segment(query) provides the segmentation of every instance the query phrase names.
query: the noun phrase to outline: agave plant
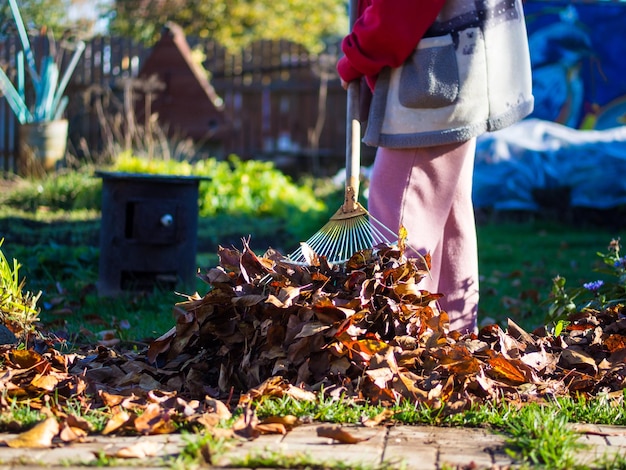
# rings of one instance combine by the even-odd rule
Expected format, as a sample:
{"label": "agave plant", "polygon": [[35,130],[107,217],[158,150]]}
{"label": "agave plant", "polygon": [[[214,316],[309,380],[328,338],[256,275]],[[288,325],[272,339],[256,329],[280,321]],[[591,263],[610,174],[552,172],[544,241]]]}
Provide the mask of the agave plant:
{"label": "agave plant", "polygon": [[[63,95],[85,47],[84,41],[77,41],[70,61],[65,71],[62,75],[53,53],[40,58],[38,70],[37,64],[16,0],[9,0],[10,9],[15,22],[22,46],[16,57],[16,84],[12,83],[5,71],[0,66],[0,89],[21,124],[50,121],[56,120],[61,118],[68,102],[68,97]],[[27,99],[26,86],[26,73],[32,82],[32,94],[34,101]],[[52,39],[50,51],[55,48]]]}

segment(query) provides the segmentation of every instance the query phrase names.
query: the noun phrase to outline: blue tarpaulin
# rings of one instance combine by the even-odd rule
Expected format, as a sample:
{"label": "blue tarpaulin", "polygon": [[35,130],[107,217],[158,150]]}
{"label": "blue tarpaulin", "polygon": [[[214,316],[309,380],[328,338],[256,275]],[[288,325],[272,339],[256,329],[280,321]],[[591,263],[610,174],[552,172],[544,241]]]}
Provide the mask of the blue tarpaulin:
{"label": "blue tarpaulin", "polygon": [[602,209],[626,205],[626,2],[601,1],[580,3],[536,0],[525,2],[525,8],[533,73],[533,93],[536,100],[534,112],[529,118],[504,130],[480,136],[477,143],[473,198],[476,208],[535,211],[542,209],[536,196],[537,190],[568,188],[569,206]]}

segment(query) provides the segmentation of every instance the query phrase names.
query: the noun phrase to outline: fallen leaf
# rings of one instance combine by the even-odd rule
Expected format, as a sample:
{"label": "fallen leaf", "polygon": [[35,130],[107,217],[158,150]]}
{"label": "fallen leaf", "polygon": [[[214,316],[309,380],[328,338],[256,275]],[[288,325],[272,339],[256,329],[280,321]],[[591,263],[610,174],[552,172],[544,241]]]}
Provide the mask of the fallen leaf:
{"label": "fallen leaf", "polygon": [[142,459],[155,456],[164,446],[164,444],[156,442],[143,440],[145,441],[140,441],[132,445],[115,449],[105,451],[105,456],[112,458],[137,459]]}
{"label": "fallen leaf", "polygon": [[118,430],[125,425],[131,421],[131,415],[123,409],[116,409],[113,413],[112,417],[108,420],[102,433],[104,435],[108,435]]}
{"label": "fallen leaf", "polygon": [[560,362],[565,367],[569,369],[576,369],[586,373],[597,373],[598,371],[597,365],[595,361],[589,354],[584,351],[571,348],[568,348],[561,351]]}
{"label": "fallen leaf", "polygon": [[290,430],[296,426],[297,426],[299,422],[299,418],[293,415],[286,415],[284,416],[270,416],[264,419],[261,423],[262,425],[269,424],[278,424],[282,425],[285,429]]}
{"label": "fallen leaf", "polygon": [[379,425],[383,422],[386,421],[394,416],[394,412],[389,409],[384,409],[383,411],[374,417],[365,419],[362,421],[362,425],[366,427],[374,427]]}
{"label": "fallen leaf", "polygon": [[329,438],[333,440],[337,441],[343,444],[354,444],[368,440],[370,438],[359,438],[344,430],[341,426],[335,425],[324,425],[316,428],[316,430],[318,437],[322,437]]}
{"label": "fallen leaf", "polygon": [[64,442],[74,442],[79,441],[85,438],[89,434],[85,430],[80,428],[74,427],[64,424],[61,429],[59,433],[60,439]]}
{"label": "fallen leaf", "polygon": [[284,424],[280,423],[259,423],[254,429],[261,434],[281,434],[283,435],[287,433],[287,429]]}
{"label": "fallen leaf", "polygon": [[158,434],[168,434],[174,432],[177,428],[168,413],[157,403],[150,403],[134,421],[134,426],[138,433],[151,435]]}
{"label": "fallen leaf", "polygon": [[39,423],[31,429],[20,434],[16,437],[8,441],[5,441],[8,446],[14,448],[48,448],[52,447],[52,440],[59,432],[60,427],[59,424],[55,418],[47,418],[47,419]]}

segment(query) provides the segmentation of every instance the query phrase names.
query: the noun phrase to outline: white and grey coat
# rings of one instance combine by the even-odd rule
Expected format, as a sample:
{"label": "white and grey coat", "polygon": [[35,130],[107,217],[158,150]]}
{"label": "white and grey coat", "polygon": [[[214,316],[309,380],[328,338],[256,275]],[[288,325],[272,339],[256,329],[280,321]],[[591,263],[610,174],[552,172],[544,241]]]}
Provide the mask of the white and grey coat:
{"label": "white and grey coat", "polygon": [[377,79],[368,118],[364,141],[368,145],[392,148],[410,148],[439,145],[466,141],[485,132],[498,130],[517,122],[531,113],[533,108],[531,69],[526,29],[521,0],[449,0],[414,52],[401,67],[383,69]]}

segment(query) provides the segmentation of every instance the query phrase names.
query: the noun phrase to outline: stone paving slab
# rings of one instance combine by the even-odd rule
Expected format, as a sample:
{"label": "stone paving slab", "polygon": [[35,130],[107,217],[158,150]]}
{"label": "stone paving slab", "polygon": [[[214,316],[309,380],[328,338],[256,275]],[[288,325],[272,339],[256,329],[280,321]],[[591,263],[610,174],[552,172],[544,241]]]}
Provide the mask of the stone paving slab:
{"label": "stone paving slab", "polygon": [[[223,468],[228,465],[231,470],[246,456],[304,456],[310,461],[327,463],[338,462],[355,467],[394,469],[440,470],[444,468],[502,469],[515,467],[513,460],[505,451],[505,436],[483,429],[418,426],[400,426],[370,428],[346,425],[341,427],[353,436],[364,440],[355,444],[344,444],[316,434],[320,423],[296,427],[285,435],[265,435],[253,440],[242,440],[231,446],[211,468]],[[43,467],[83,468],[96,465],[99,454],[141,443],[151,443],[159,447],[158,455],[150,458],[121,460],[117,469],[147,469],[168,467],[194,437],[175,434],[156,436],[89,436],[84,442],[57,446],[50,449],[14,449],[4,446],[0,446],[0,469],[15,470],[39,470]],[[626,457],[626,427],[589,425],[572,425],[581,433],[580,442],[588,446],[577,453],[577,463],[588,465],[602,458],[609,460],[615,456]],[[0,434],[0,441],[8,440],[15,435]]]}

